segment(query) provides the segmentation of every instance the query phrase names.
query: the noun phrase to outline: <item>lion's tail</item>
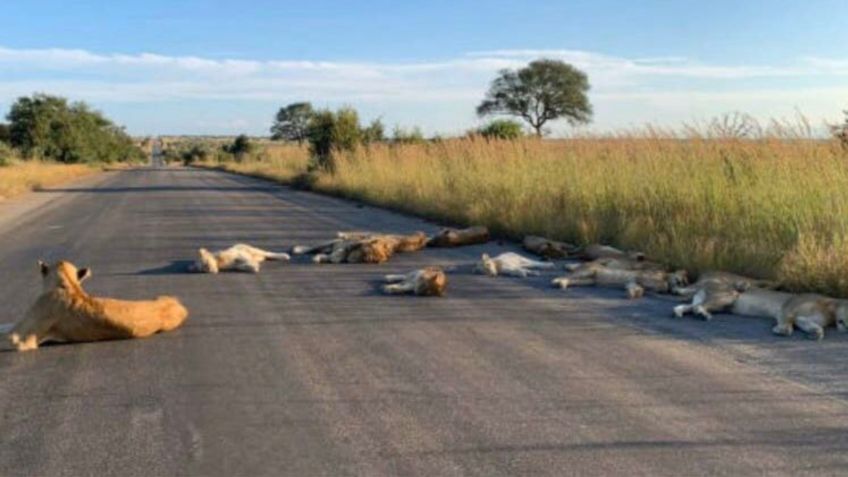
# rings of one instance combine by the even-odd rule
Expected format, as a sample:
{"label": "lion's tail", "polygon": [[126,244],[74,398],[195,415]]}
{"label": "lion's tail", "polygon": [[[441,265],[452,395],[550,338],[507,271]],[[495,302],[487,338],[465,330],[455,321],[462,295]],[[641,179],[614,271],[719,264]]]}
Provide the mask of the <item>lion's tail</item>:
{"label": "lion's tail", "polygon": [[170,331],[179,327],[187,318],[189,314],[187,309],[176,297],[166,296],[162,296],[157,299],[161,305],[159,310],[162,326],[161,331]]}

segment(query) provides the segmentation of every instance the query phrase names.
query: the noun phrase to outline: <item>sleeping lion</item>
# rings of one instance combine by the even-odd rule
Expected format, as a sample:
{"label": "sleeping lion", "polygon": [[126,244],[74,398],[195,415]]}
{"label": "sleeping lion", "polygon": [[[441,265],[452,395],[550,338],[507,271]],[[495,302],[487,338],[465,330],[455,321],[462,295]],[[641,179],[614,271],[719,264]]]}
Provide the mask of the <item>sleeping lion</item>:
{"label": "sleeping lion", "polygon": [[[646,290],[655,292],[666,293],[687,283],[687,273],[683,270],[669,272],[653,267],[645,269],[621,268],[614,268],[603,265],[602,261],[583,264],[573,269],[569,275],[553,279],[552,285],[559,288],[565,289],[571,286],[601,286],[619,288],[626,290],[628,298],[632,299],[641,298]],[[618,258],[616,264],[620,266],[625,263],[623,258]]]}
{"label": "sleeping lion", "polygon": [[290,260],[289,254],[266,251],[246,244],[239,243],[225,250],[211,252],[204,248],[198,249],[198,259],[189,266],[189,270],[195,272],[216,274],[220,271],[239,271],[256,273],[260,271],[261,263],[267,260],[279,260],[286,261]]}
{"label": "sleeping lion", "polygon": [[422,231],[409,235],[385,234],[377,234],[365,232],[339,232],[336,239],[312,246],[296,246],[291,249],[294,255],[313,254],[313,263],[383,263],[387,261],[396,253],[404,253],[417,251],[423,249],[427,243],[427,237]]}
{"label": "sleeping lion", "polygon": [[404,274],[394,274],[386,275],[384,279],[387,284],[383,286],[383,291],[388,294],[413,294],[419,296],[443,296],[447,283],[447,279],[443,270],[438,267],[427,267],[422,269],[417,270]]}

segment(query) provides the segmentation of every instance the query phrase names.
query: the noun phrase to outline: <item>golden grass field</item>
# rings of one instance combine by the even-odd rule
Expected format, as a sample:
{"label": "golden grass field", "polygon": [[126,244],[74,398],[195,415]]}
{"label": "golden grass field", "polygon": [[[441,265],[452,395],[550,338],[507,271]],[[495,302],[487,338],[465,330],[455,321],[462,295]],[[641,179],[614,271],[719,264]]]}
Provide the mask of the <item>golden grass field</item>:
{"label": "golden grass field", "polygon": [[98,172],[101,169],[81,164],[69,165],[37,161],[36,160],[16,162],[9,165],[0,167],[0,200],[10,198],[33,190],[58,184]]}
{"label": "golden grass field", "polygon": [[[335,156],[335,173],[319,173],[313,188],[459,224],[486,224],[498,233],[519,238],[528,233],[579,243],[600,242],[643,251],[657,260],[695,272],[711,269],[734,271],[760,277],[779,278],[789,289],[818,291],[848,297],[848,155],[836,141],[795,138],[730,139],[678,138],[651,134],[644,136],[551,140],[489,141],[478,138],[457,139],[416,145],[375,145]],[[307,169],[308,152],[303,146],[265,145],[264,159],[222,165],[228,170],[288,181]]]}

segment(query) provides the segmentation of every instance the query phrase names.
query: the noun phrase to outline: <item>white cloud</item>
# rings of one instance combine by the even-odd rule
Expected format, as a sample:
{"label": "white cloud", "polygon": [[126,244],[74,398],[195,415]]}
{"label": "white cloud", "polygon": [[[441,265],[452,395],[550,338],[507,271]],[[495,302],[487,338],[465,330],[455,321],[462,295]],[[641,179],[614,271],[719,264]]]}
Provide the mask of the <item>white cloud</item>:
{"label": "white cloud", "polygon": [[[592,84],[591,98],[597,105],[596,123],[600,128],[621,126],[623,117],[629,121],[655,121],[658,115],[676,123],[713,110],[747,110],[754,114],[767,114],[786,106],[825,115],[836,114],[848,99],[846,90],[838,86],[848,74],[848,59],[809,57],[778,65],[738,65],[708,64],[682,57],[627,58],[585,51],[561,49],[523,49],[482,51],[436,61],[400,62],[306,61],[202,58],[194,56],[171,56],[152,53],[128,54],[105,54],[75,49],[17,49],[0,47],[0,103],[9,104],[15,97],[41,90],[101,104],[182,101],[265,101],[273,103],[306,99],[321,104],[350,104],[385,108],[386,114],[408,124],[428,124],[428,119],[420,116],[440,117],[434,110],[456,111],[459,107],[471,111],[498,70],[519,67],[538,57],[562,59],[587,72]],[[812,79],[824,84],[815,89],[803,89],[789,84]],[[228,123],[233,128],[262,123],[258,118],[246,118],[238,124]],[[768,80],[770,88],[751,90],[750,81]],[[437,131],[438,123],[427,128]]]}

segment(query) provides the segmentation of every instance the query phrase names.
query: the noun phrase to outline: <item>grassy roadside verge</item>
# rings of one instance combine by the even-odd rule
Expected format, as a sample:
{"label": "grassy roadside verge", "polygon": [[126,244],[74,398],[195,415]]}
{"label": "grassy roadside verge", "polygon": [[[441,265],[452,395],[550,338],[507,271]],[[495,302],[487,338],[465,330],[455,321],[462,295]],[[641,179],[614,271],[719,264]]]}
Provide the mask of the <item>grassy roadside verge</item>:
{"label": "grassy roadside verge", "polygon": [[66,182],[99,172],[101,168],[80,164],[69,165],[36,161],[20,161],[0,168],[0,201],[20,195],[41,188],[48,187]]}
{"label": "grassy roadside verge", "polygon": [[[848,158],[837,142],[795,138],[731,139],[646,137],[592,138],[557,141],[494,141],[463,139],[411,145],[378,144],[335,155],[336,172],[316,174],[312,189],[456,223],[484,224],[503,235],[537,234],[578,243],[601,242],[644,251],[654,259],[695,272],[718,269],[778,279],[791,289],[823,292],[848,297]],[[220,164],[221,169],[289,183],[305,170],[308,158],[303,148],[284,154],[278,152],[262,160]]]}

